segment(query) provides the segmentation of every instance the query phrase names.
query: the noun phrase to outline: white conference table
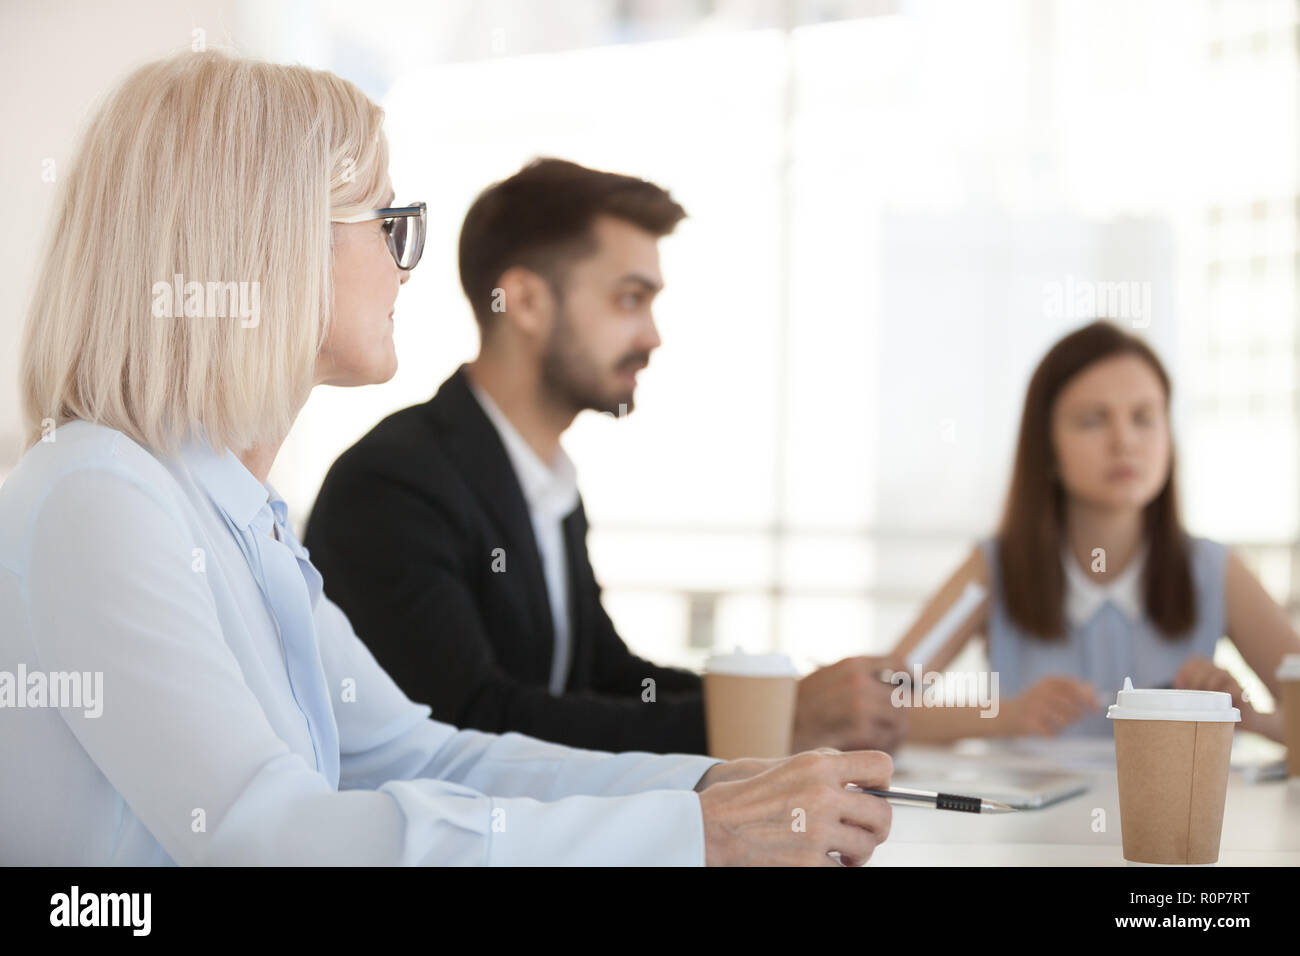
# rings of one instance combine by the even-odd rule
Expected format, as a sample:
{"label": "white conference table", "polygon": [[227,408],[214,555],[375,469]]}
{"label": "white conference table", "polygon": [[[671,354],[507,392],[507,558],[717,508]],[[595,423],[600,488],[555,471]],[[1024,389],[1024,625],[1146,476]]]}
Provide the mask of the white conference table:
{"label": "white conference table", "polygon": [[[895,756],[895,785],[906,788],[909,772],[924,774],[928,768],[994,766],[1021,769],[1063,769],[1089,778],[1088,791],[1041,809],[988,815],[894,806],[890,837],[876,849],[867,866],[1123,866],[1117,781],[1111,741],[964,741],[954,746],[905,745]],[[1252,782],[1244,777],[1240,766],[1278,757],[1284,752],[1280,746],[1256,735],[1238,732],[1235,738],[1218,866],[1300,866],[1300,780]],[[1094,828],[1098,810],[1104,811],[1104,829]]]}

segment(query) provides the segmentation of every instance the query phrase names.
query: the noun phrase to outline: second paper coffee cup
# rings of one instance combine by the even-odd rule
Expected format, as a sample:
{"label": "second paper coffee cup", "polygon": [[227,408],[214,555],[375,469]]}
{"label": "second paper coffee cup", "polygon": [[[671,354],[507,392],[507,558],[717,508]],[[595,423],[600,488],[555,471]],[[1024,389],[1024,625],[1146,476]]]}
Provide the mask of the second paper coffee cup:
{"label": "second paper coffee cup", "polygon": [[704,693],[709,754],[720,759],[735,759],[745,757],[784,757],[790,753],[797,681],[792,661],[783,654],[747,654],[738,650],[733,653],[712,655],[705,664]]}
{"label": "second paper coffee cup", "polygon": [[1160,689],[1135,689],[1128,679],[1106,715],[1114,722],[1123,857],[1129,862],[1157,864],[1210,864],[1218,860],[1233,731],[1241,715],[1226,692]]}
{"label": "second paper coffee cup", "polygon": [[1284,657],[1276,675],[1281,685],[1281,697],[1279,703],[1283,718],[1284,726],[1283,738],[1287,748],[1286,761],[1288,778],[1300,778],[1300,654],[1289,654]]}

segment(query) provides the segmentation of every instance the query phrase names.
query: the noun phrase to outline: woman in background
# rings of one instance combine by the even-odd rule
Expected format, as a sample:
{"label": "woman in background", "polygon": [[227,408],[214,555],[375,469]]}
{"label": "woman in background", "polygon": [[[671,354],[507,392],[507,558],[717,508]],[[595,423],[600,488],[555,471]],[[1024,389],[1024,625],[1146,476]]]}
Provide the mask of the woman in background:
{"label": "woman in background", "polygon": [[909,715],[912,740],[938,740],[997,735],[1111,735],[1104,709],[1129,676],[1135,686],[1229,691],[1242,713],[1242,727],[1281,740],[1280,715],[1257,713],[1232,677],[1211,663],[1218,638],[1226,634],[1276,698],[1280,688],[1274,674],[1284,654],[1300,652],[1300,638],[1242,560],[1222,544],[1186,535],[1179,518],[1169,413],[1170,380],[1158,358],[1142,340],[1106,322],[1095,322],[1066,336],[1047,353],[1031,378],[1025,401],[1010,489],[998,535],[980,544],[928,604],[894,651],[906,659],[929,630],[973,583],[987,596],[922,667],[941,671],[972,636],[984,635],[1000,701],[996,717],[981,717],[977,707],[918,708]]}

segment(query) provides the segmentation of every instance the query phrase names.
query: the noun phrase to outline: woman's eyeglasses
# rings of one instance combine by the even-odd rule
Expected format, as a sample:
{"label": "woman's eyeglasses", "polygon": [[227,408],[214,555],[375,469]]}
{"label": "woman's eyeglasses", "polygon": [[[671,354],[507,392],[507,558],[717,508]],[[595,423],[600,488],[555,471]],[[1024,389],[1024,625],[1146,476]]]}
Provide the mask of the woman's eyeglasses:
{"label": "woman's eyeglasses", "polygon": [[413,269],[421,257],[424,245],[426,229],[426,203],[420,202],[408,206],[379,208],[358,216],[334,221],[346,223],[353,223],[385,219],[383,226],[389,249],[399,269],[407,271]]}

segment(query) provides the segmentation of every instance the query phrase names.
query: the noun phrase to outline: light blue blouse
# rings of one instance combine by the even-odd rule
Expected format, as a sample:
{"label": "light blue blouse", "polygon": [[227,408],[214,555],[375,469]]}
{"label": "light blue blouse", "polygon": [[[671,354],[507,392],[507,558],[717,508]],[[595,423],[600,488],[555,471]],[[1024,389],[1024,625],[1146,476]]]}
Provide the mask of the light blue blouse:
{"label": "light blue blouse", "polygon": [[[374,660],[337,606],[321,593],[321,579],[287,523],[285,503],[228,452],[218,457],[202,442],[189,443],[175,459],[157,458],[115,429],[74,421],[28,451],[0,493],[0,864],[703,864],[701,804],[692,789],[714,759],[690,755],[608,754],[569,748],[518,735],[463,731],[429,719],[430,709],[409,700]],[[81,673],[87,690],[103,679],[98,702],[76,697],[71,673]]]}
{"label": "light blue blouse", "polygon": [[1068,624],[1065,638],[1050,642],[1028,636],[1009,618],[1004,599],[996,542],[992,538],[979,544],[989,570],[992,593],[986,634],[991,671],[998,673],[999,696],[1012,697],[1048,675],[1077,676],[1092,682],[1103,699],[1096,714],[1062,729],[1061,736],[1113,736],[1112,722],[1105,717],[1104,705],[1114,702],[1117,691],[1123,687],[1125,677],[1132,677],[1134,687],[1169,686],[1182,663],[1193,654],[1213,658],[1215,646],[1225,630],[1225,546],[1207,539],[1190,538],[1190,554],[1197,615],[1189,634],[1174,640],[1166,639],[1143,612],[1134,614],[1107,599],[1084,620]]}

